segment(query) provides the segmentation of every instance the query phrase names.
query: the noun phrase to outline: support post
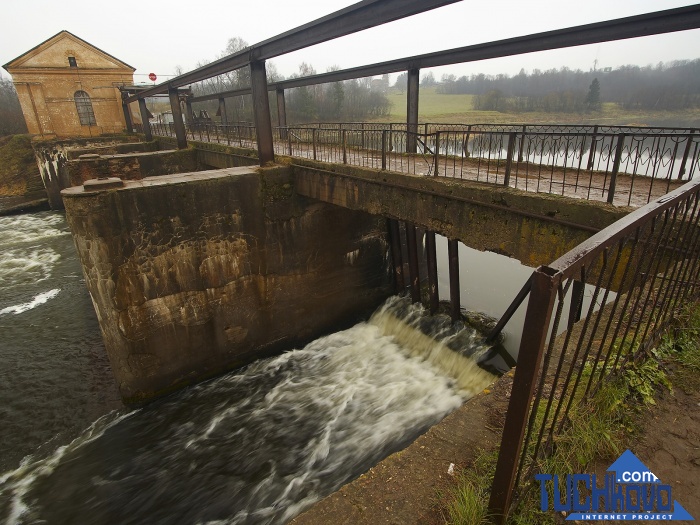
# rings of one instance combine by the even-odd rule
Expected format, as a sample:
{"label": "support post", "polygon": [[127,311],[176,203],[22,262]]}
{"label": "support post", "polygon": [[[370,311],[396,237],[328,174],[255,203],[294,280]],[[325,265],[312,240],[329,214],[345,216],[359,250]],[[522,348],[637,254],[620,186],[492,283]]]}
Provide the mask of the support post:
{"label": "support post", "polygon": [[219,105],[219,112],[221,120],[221,124],[226,127],[228,123],[228,120],[226,110],[225,97],[224,99],[223,97],[218,99]]}
{"label": "support post", "polygon": [[500,446],[489,503],[489,512],[496,524],[500,525],[505,522],[512,500],[516,476],[531,404],[547,337],[556,293],[557,278],[555,272],[547,267],[540,267],[532,275],[531,293],[524,324],[528,328],[523,334],[518,355],[518,360]]}
{"label": "support post", "polygon": [[286,114],[286,106],[284,89],[277,89],[276,92],[277,109],[278,117],[278,125],[280,129],[280,139],[283,140],[287,139],[288,132],[286,128],[287,127]]}
{"label": "support post", "polygon": [[682,180],[683,176],[686,172],[687,161],[689,157],[689,155],[693,141],[696,129],[692,129],[687,137],[687,141],[683,156],[681,165],[678,176],[678,180]]}
{"label": "support post", "polygon": [[594,165],[595,157],[596,145],[597,141],[598,125],[594,125],[593,132],[591,139],[591,145],[586,169],[589,171],[593,169]]}
{"label": "support post", "polygon": [[439,160],[440,140],[440,131],[438,130],[435,134],[435,140],[434,163],[434,169],[433,176],[438,177]]}
{"label": "support post", "polygon": [[420,286],[419,266],[417,248],[416,228],[414,224],[407,222],[405,224],[409,263],[409,269],[411,293],[412,302],[415,303],[421,301]]}
{"label": "support post", "polygon": [[387,168],[387,130],[382,130],[382,139],[381,150],[382,170],[386,170]]}
{"label": "support post", "polygon": [[173,117],[173,125],[177,142],[178,149],[183,149],[187,148],[187,143],[185,127],[183,121],[182,111],[180,105],[178,89],[176,88],[169,88],[168,91],[172,115]]}
{"label": "support post", "polygon": [[257,139],[257,145],[259,160],[261,166],[274,161],[274,150],[272,129],[268,95],[265,62],[265,60],[250,62],[251,83],[252,91],[254,120]]}
{"label": "support post", "polygon": [[406,151],[409,153],[417,153],[418,111],[419,93],[419,69],[410,69],[407,75],[407,142]]}
{"label": "support post", "polygon": [[522,125],[522,132],[521,139],[519,144],[518,161],[519,163],[523,162],[524,145],[525,141],[526,129],[526,125]]}
{"label": "support post", "polygon": [[431,316],[437,312],[439,304],[438,279],[437,268],[437,261],[435,237],[435,232],[426,229],[426,249],[428,274],[429,294],[429,303]]}
{"label": "support post", "polygon": [[513,157],[515,148],[516,136],[517,136],[516,132],[511,132],[507,135],[509,136],[508,142],[507,157],[506,162],[504,180],[504,186],[509,186]]}
{"label": "support post", "polygon": [[585,282],[582,280],[574,280],[572,288],[572,291],[568,321],[568,330],[572,329],[573,325],[581,319],[582,307],[582,301],[585,288]]}
{"label": "support post", "polygon": [[190,96],[185,97],[186,117],[186,124],[191,127],[194,125],[194,113]]}
{"label": "support post", "polygon": [[608,193],[607,202],[612,204],[614,200],[616,185],[616,181],[620,166],[621,162],[621,159],[624,147],[624,143],[627,135],[623,133],[618,136],[618,138],[615,156],[610,182]]}
{"label": "support post", "polygon": [[448,251],[449,269],[450,289],[451,317],[453,322],[460,320],[461,316],[460,289],[459,261],[458,248],[458,240],[454,239],[448,239]]}
{"label": "support post", "polygon": [[395,287],[396,294],[403,292],[405,285],[403,274],[403,265],[401,245],[399,225],[397,219],[387,219],[387,221],[391,245],[392,261],[394,267]]}
{"label": "support post", "polygon": [[133,131],[133,125],[130,112],[129,109],[129,104],[124,100],[123,99],[122,104],[122,105],[124,116],[126,129],[128,133],[134,132]]}
{"label": "support post", "polygon": [[347,149],[346,130],[342,129],[341,134],[342,148],[343,164],[347,164]]}
{"label": "support post", "polygon": [[143,98],[139,98],[138,102],[142,123],[142,127],[146,142],[147,141],[153,141],[152,134],[149,118],[149,112],[146,105],[146,100]]}

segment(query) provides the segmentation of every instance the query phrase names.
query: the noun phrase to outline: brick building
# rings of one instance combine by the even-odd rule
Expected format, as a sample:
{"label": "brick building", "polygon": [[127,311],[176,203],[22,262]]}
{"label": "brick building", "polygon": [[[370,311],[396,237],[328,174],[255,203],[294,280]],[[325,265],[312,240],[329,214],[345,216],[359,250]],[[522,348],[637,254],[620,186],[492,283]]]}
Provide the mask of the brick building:
{"label": "brick building", "polygon": [[29,133],[44,136],[66,137],[91,136],[121,132],[126,128],[118,86],[133,84],[134,68],[74,35],[64,30],[36,46],[3,66],[11,74],[20,102]]}

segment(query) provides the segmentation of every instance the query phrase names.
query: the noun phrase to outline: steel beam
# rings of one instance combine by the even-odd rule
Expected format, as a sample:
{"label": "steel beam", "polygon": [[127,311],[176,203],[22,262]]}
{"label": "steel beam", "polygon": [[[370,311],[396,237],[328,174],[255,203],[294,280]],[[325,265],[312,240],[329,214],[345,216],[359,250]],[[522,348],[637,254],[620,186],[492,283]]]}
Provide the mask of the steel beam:
{"label": "steel beam", "polygon": [[261,166],[274,161],[273,137],[269,104],[266,75],[265,60],[261,61],[251,62],[250,67],[253,101],[253,109],[259,161]]}
{"label": "steel beam", "polygon": [[172,89],[168,91],[171,109],[173,117],[173,123],[176,136],[178,149],[183,149],[187,148],[187,143],[185,127],[183,121],[178,91],[177,89]]}
{"label": "steel beam", "polygon": [[408,69],[407,86],[407,153],[417,153],[418,111],[419,95],[419,69]]}
{"label": "steel beam", "polygon": [[[411,69],[420,69],[489,59],[547,50],[647,36],[700,28],[700,5],[684,7],[591,24],[468,46],[347,69],[288,80],[270,84],[271,89],[299,87],[407,71]],[[223,92],[224,97],[250,93],[248,89]],[[210,98],[196,97],[196,101],[208,100]],[[215,98],[222,94],[205,96]]]}
{"label": "steel beam", "polygon": [[142,121],[142,127],[146,142],[147,141],[153,141],[149,117],[149,112],[146,105],[146,99],[139,99],[138,101],[141,119]]}
{"label": "steel beam", "polygon": [[172,79],[167,82],[141,92],[137,97],[145,97],[164,92],[169,88],[187,85],[243,67],[254,61],[262,61],[373,27],[440,7],[455,3],[460,0],[364,0],[355,4],[276,36]]}

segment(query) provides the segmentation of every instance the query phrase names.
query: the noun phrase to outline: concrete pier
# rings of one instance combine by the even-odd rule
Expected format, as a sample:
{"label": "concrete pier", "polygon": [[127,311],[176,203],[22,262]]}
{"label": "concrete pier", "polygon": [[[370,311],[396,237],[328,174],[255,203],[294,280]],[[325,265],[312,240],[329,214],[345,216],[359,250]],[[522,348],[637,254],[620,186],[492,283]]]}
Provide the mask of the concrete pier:
{"label": "concrete pier", "polygon": [[259,357],[287,349],[344,326],[375,308],[393,289],[384,218],[307,199],[294,193],[291,169],[282,166],[263,170],[244,167],[155,177],[119,183],[121,187],[107,189],[76,187],[62,191],[67,216],[121,395],[126,403],[141,403],[190,384],[251,362]]}

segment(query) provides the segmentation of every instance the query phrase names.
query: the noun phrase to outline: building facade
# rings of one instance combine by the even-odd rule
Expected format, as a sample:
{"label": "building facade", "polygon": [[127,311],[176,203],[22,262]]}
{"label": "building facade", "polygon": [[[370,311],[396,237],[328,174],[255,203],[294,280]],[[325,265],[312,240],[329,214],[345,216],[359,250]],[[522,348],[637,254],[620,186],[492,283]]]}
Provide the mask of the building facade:
{"label": "building facade", "polygon": [[126,127],[119,86],[133,84],[134,68],[74,35],[64,30],[11,61],[3,66],[12,77],[20,102],[29,133],[46,137],[62,137],[94,136],[125,131]]}

